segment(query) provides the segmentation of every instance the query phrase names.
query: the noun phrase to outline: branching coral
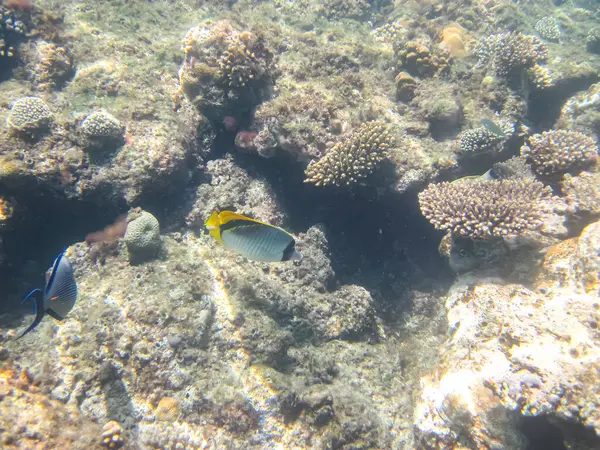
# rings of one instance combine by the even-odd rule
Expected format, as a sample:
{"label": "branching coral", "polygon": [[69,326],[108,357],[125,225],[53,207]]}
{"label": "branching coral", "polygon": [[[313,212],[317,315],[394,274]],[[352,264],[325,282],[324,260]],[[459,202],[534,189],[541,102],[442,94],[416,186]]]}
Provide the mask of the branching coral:
{"label": "branching coral", "polygon": [[541,37],[547,40],[554,42],[559,42],[560,38],[560,30],[557,22],[554,17],[548,16],[550,17],[545,17],[536,22],[534,28],[539,33]]}
{"label": "branching coral", "polygon": [[334,185],[338,186],[345,185],[350,185],[367,176],[372,172],[380,161],[387,157],[387,152],[392,144],[392,137],[389,129],[385,124],[378,122],[368,122],[362,124],[349,138],[337,144],[321,159],[309,165],[306,171],[307,178],[305,182],[312,183],[317,186]]}
{"label": "branching coral", "polygon": [[596,142],[590,137],[576,131],[553,130],[530,136],[527,143],[521,147],[521,154],[539,177],[548,177],[573,172],[577,172],[595,163],[598,155]]}
{"label": "branching coral", "polygon": [[539,62],[544,61],[547,57],[548,51],[546,47],[539,38],[532,36],[528,36],[518,32],[506,32],[489,36],[478,43],[474,51],[479,60],[479,65],[485,65],[490,64],[492,69],[496,75],[504,77],[509,77],[520,74],[524,70],[534,67]]}
{"label": "branching coral", "polygon": [[460,147],[463,152],[475,152],[479,153],[494,150],[498,148],[498,144],[502,142],[503,138],[483,127],[479,127],[461,133],[459,140]]}
{"label": "branching coral", "polygon": [[482,239],[520,234],[525,231],[540,227],[549,208],[547,202],[551,195],[551,189],[536,181],[515,179],[482,181],[476,183],[468,182],[461,182],[433,184],[419,194],[419,201],[422,213],[437,229],[450,231],[455,235],[475,239]]}

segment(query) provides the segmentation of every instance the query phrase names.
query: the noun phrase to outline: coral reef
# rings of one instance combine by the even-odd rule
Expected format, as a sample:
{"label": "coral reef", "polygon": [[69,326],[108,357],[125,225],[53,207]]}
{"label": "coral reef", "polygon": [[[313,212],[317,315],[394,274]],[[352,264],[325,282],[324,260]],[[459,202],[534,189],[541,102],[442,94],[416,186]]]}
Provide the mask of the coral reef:
{"label": "coral reef", "polygon": [[436,229],[448,230],[457,235],[474,239],[482,239],[520,234],[526,230],[539,228],[543,223],[548,206],[544,202],[551,197],[551,190],[539,182],[516,179],[482,181],[474,183],[459,181],[452,183],[445,182],[431,185],[419,195],[419,201],[423,215],[433,224]]}
{"label": "coral reef", "polygon": [[15,101],[12,105],[6,120],[6,125],[9,130],[22,134],[31,135],[37,134],[47,129],[51,123],[53,115],[50,109],[43,100],[37,97],[24,97]]}
{"label": "coral reef", "polygon": [[158,220],[151,214],[145,211],[137,211],[128,223],[124,237],[125,244],[126,244],[130,260],[133,263],[143,262],[156,256],[161,247],[160,226]]}
{"label": "coral reef", "polygon": [[4,64],[16,56],[16,48],[18,44],[24,37],[26,30],[24,23],[21,21],[16,19],[12,11],[4,6],[0,6],[0,60]]}
{"label": "coral reef", "polygon": [[600,174],[597,172],[593,173],[583,172],[577,176],[565,175],[562,182],[561,187],[562,192],[567,202],[570,212],[576,214],[580,214],[584,213],[596,215],[600,214]]}
{"label": "coral reef", "polygon": [[32,69],[33,81],[39,90],[48,92],[56,88],[61,88],[73,76],[75,68],[72,55],[69,49],[51,42],[40,41],[34,46],[35,56],[31,59],[35,60]]}
{"label": "coral reef", "polygon": [[[600,223],[594,223],[586,228],[578,239],[567,240],[549,249],[533,290],[517,284],[507,284],[503,279],[463,277],[456,282],[446,301],[450,336],[446,344],[448,350],[437,372],[423,379],[423,387],[415,419],[418,445],[440,449],[459,444],[464,448],[492,448],[525,449],[526,438],[515,425],[516,416],[551,420],[563,432],[565,441],[572,438],[568,428],[579,424],[593,429],[599,435],[598,406],[600,399],[596,384],[584,381],[595,377],[594,371],[599,357],[595,304],[599,285],[597,276],[599,268],[596,247],[600,234]],[[588,445],[592,448],[598,443],[590,436]]]}
{"label": "coral reef", "polygon": [[592,53],[600,54],[600,27],[596,27],[591,29],[588,33],[586,40],[586,45],[588,50]]}
{"label": "coral reef", "polygon": [[394,44],[395,55],[397,59],[399,68],[414,76],[423,77],[431,77],[439,75],[448,69],[449,62],[449,58],[445,52],[431,49],[432,43],[425,41],[410,41],[406,42],[398,41]]}
{"label": "coral reef", "polygon": [[368,122],[363,124],[347,138],[330,149],[324,157],[308,166],[306,170],[306,182],[321,186],[333,185],[338,186],[346,186],[351,185],[368,176],[387,155],[388,150],[393,146],[391,131],[385,124],[377,122]]}
{"label": "coral reef", "polygon": [[519,74],[524,70],[534,67],[537,63],[542,62],[548,57],[548,49],[539,39],[533,36],[528,36],[518,32],[506,32],[504,33],[495,34],[481,40],[474,49],[475,54],[479,60],[478,64],[482,66],[489,65],[495,74],[502,77],[511,77]]}
{"label": "coral reef", "polygon": [[272,83],[272,54],[265,46],[263,38],[253,32],[236,30],[230,22],[225,21],[215,22],[208,21],[188,30],[182,42],[182,48],[185,54],[185,60],[179,72],[181,88],[190,102],[203,114],[211,120],[221,122],[225,116],[239,117],[242,113],[259,104],[268,97],[268,91]]}
{"label": "coral reef", "polygon": [[535,30],[539,33],[542,38],[554,42],[559,42],[561,33],[556,20],[554,17],[548,16],[550,17],[545,17],[537,21],[534,26]]}
{"label": "coral reef", "polygon": [[530,136],[526,144],[521,147],[521,154],[539,177],[546,178],[556,176],[561,176],[566,173],[576,173],[596,163],[598,156],[597,144],[592,138],[576,131],[553,130]]}
{"label": "coral reef", "polygon": [[83,121],[80,126],[81,132],[88,137],[93,138],[97,138],[118,139],[122,137],[123,133],[123,128],[118,119],[111,115],[103,111],[99,111],[88,115]]}
{"label": "coral reef", "polygon": [[478,153],[487,152],[499,149],[499,145],[503,140],[504,138],[490,131],[484,127],[479,127],[462,132],[459,137],[459,142],[460,148],[463,152],[472,153]]}

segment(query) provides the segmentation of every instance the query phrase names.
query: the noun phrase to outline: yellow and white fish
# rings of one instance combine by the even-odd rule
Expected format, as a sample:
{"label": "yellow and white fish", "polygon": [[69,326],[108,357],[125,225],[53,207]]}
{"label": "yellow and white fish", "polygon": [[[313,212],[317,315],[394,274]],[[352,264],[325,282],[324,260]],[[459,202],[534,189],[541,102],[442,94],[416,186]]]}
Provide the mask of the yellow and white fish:
{"label": "yellow and white fish", "polygon": [[292,260],[300,261],[302,256],[295,248],[295,239],[291,234],[280,228],[266,223],[261,222],[231,211],[214,211],[205,224],[212,236],[227,248],[236,252],[251,260],[267,262],[276,262]]}

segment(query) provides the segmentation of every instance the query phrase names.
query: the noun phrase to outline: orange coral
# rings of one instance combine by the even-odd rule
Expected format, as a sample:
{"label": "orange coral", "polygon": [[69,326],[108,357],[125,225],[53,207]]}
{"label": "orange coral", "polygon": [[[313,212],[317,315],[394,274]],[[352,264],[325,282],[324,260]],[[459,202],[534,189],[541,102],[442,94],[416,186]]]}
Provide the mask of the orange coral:
{"label": "orange coral", "polygon": [[459,24],[450,24],[443,29],[440,33],[442,44],[451,56],[455,58],[462,58],[468,55],[467,47],[465,41],[465,31]]}

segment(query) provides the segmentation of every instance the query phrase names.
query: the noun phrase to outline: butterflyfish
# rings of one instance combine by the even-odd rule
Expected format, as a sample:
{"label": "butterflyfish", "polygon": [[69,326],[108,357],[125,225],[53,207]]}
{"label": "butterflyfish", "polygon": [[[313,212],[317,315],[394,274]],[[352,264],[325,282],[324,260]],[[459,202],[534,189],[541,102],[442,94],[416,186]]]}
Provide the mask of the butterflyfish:
{"label": "butterflyfish", "polygon": [[276,226],[261,222],[231,211],[214,211],[205,224],[212,236],[225,247],[251,260],[267,262],[276,262],[292,260],[302,260],[302,255],[295,248],[295,239],[291,234]]}
{"label": "butterflyfish", "polygon": [[33,300],[35,317],[34,322],[18,337],[20,338],[24,336],[35,328],[41,321],[46,313],[58,321],[63,321],[65,316],[69,313],[75,304],[77,297],[77,286],[72,266],[66,255],[66,251],[58,255],[50,269],[47,271],[46,284],[44,290],[36,289],[32,290],[24,299],[22,303],[24,303],[29,299]]}

